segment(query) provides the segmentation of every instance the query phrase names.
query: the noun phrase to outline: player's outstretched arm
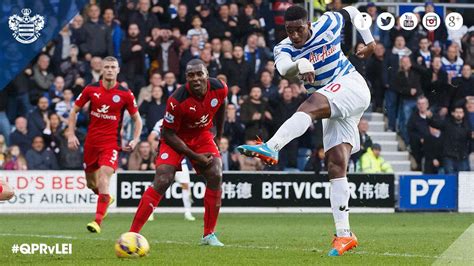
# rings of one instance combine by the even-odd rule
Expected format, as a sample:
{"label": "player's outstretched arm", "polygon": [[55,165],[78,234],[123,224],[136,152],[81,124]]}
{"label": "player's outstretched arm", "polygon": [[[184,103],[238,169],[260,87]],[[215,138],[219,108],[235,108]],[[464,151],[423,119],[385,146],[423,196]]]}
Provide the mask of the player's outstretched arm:
{"label": "player's outstretched arm", "polygon": [[282,52],[280,47],[276,46],[274,51],[275,57],[275,66],[278,72],[282,76],[286,78],[290,78],[290,79],[299,75],[302,75],[304,80],[310,83],[314,82],[314,68],[312,63],[308,59],[304,58],[299,59],[295,61],[292,60],[290,55],[285,52]]}
{"label": "player's outstretched arm", "polygon": [[134,150],[136,146],[140,141],[140,138],[142,130],[143,125],[142,124],[142,120],[140,115],[138,111],[133,115],[131,117],[132,121],[133,119],[134,125],[134,130],[133,139],[129,142],[127,146],[122,149],[122,150],[126,152],[130,152]]}
{"label": "player's outstretched arm", "polygon": [[[376,44],[372,35],[369,29],[363,30],[357,29],[357,30],[360,34],[366,45],[364,48],[356,52],[356,55],[361,55],[364,57],[362,58],[367,58],[374,52]],[[341,13],[343,17],[345,22],[349,22],[353,23],[355,18],[360,12],[358,9],[352,6],[348,6],[343,8],[340,12]]]}
{"label": "player's outstretched arm", "polygon": [[75,134],[77,119],[77,113],[80,111],[81,107],[74,105],[69,115],[68,123],[68,127],[66,132],[66,136],[68,140],[68,148],[73,150],[77,150],[79,147],[80,143],[78,139]]}
{"label": "player's outstretched arm", "polygon": [[221,105],[215,115],[216,134],[215,141],[218,147],[219,147],[220,139],[222,138],[224,130],[225,113],[227,105],[227,99],[226,97],[224,101]]}
{"label": "player's outstretched arm", "polygon": [[196,153],[189,148],[182,139],[178,136],[174,130],[163,126],[162,132],[164,140],[173,150],[179,153],[183,154],[190,159],[197,162],[199,164],[204,167],[208,166],[212,161],[213,157],[211,153],[207,154],[200,154]]}

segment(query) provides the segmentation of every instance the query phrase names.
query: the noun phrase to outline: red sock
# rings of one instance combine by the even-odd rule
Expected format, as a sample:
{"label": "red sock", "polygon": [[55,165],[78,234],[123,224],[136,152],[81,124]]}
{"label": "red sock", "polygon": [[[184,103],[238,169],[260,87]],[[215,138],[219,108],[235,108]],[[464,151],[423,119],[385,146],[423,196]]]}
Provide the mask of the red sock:
{"label": "red sock", "polygon": [[95,193],[93,194],[99,195],[99,191],[98,188],[94,188],[96,189],[90,189]]}
{"label": "red sock", "polygon": [[99,194],[97,205],[96,213],[96,217],[95,220],[97,224],[101,225],[103,218],[107,210],[110,199],[110,195],[108,194]]}
{"label": "red sock", "polygon": [[222,190],[213,190],[207,187],[204,198],[204,205],[205,209],[204,218],[204,236],[205,236],[214,232],[217,221],[218,216],[221,205],[221,198]]}
{"label": "red sock", "polygon": [[162,197],[162,195],[157,192],[154,188],[150,186],[144,193],[140,202],[136,213],[129,231],[132,232],[139,233],[143,226],[146,222],[151,214],[153,213],[154,209],[159,203]]}

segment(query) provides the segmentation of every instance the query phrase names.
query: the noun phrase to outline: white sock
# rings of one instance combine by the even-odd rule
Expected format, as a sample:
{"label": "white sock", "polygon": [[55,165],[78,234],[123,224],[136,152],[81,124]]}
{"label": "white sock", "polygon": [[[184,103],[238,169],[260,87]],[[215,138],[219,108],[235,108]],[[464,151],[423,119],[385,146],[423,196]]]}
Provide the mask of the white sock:
{"label": "white sock", "polygon": [[350,194],[348,182],[347,177],[343,177],[341,178],[331,179],[331,186],[330,201],[336,228],[336,233],[338,237],[345,237],[350,236],[349,213],[349,202]]}
{"label": "white sock", "polygon": [[283,123],[275,134],[267,143],[268,146],[275,151],[279,151],[280,150],[291,141],[296,138],[304,134],[311,125],[312,123],[312,118],[307,113],[301,112],[296,112],[295,114]]}
{"label": "white sock", "polygon": [[191,202],[190,193],[189,189],[182,189],[182,199],[184,207],[185,212],[191,212]]}

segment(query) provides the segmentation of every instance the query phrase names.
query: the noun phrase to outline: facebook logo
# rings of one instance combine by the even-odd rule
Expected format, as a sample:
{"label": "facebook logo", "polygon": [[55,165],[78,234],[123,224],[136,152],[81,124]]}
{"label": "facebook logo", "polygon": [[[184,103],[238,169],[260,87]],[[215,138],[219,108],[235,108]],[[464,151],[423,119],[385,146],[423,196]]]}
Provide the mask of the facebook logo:
{"label": "facebook logo", "polygon": [[400,210],[427,210],[431,211],[436,210],[456,210],[457,206],[457,176],[453,175],[423,175],[419,176],[400,176]]}

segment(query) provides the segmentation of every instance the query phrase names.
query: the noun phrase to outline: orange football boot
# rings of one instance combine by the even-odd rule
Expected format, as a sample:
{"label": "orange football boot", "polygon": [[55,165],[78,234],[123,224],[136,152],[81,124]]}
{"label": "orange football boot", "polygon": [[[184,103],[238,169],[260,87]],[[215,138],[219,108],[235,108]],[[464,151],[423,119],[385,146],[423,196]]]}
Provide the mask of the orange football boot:
{"label": "orange football boot", "polygon": [[352,232],[350,237],[340,237],[334,236],[334,238],[332,242],[332,246],[333,248],[329,251],[328,256],[341,256],[346,252],[358,246],[358,242],[357,238]]}

